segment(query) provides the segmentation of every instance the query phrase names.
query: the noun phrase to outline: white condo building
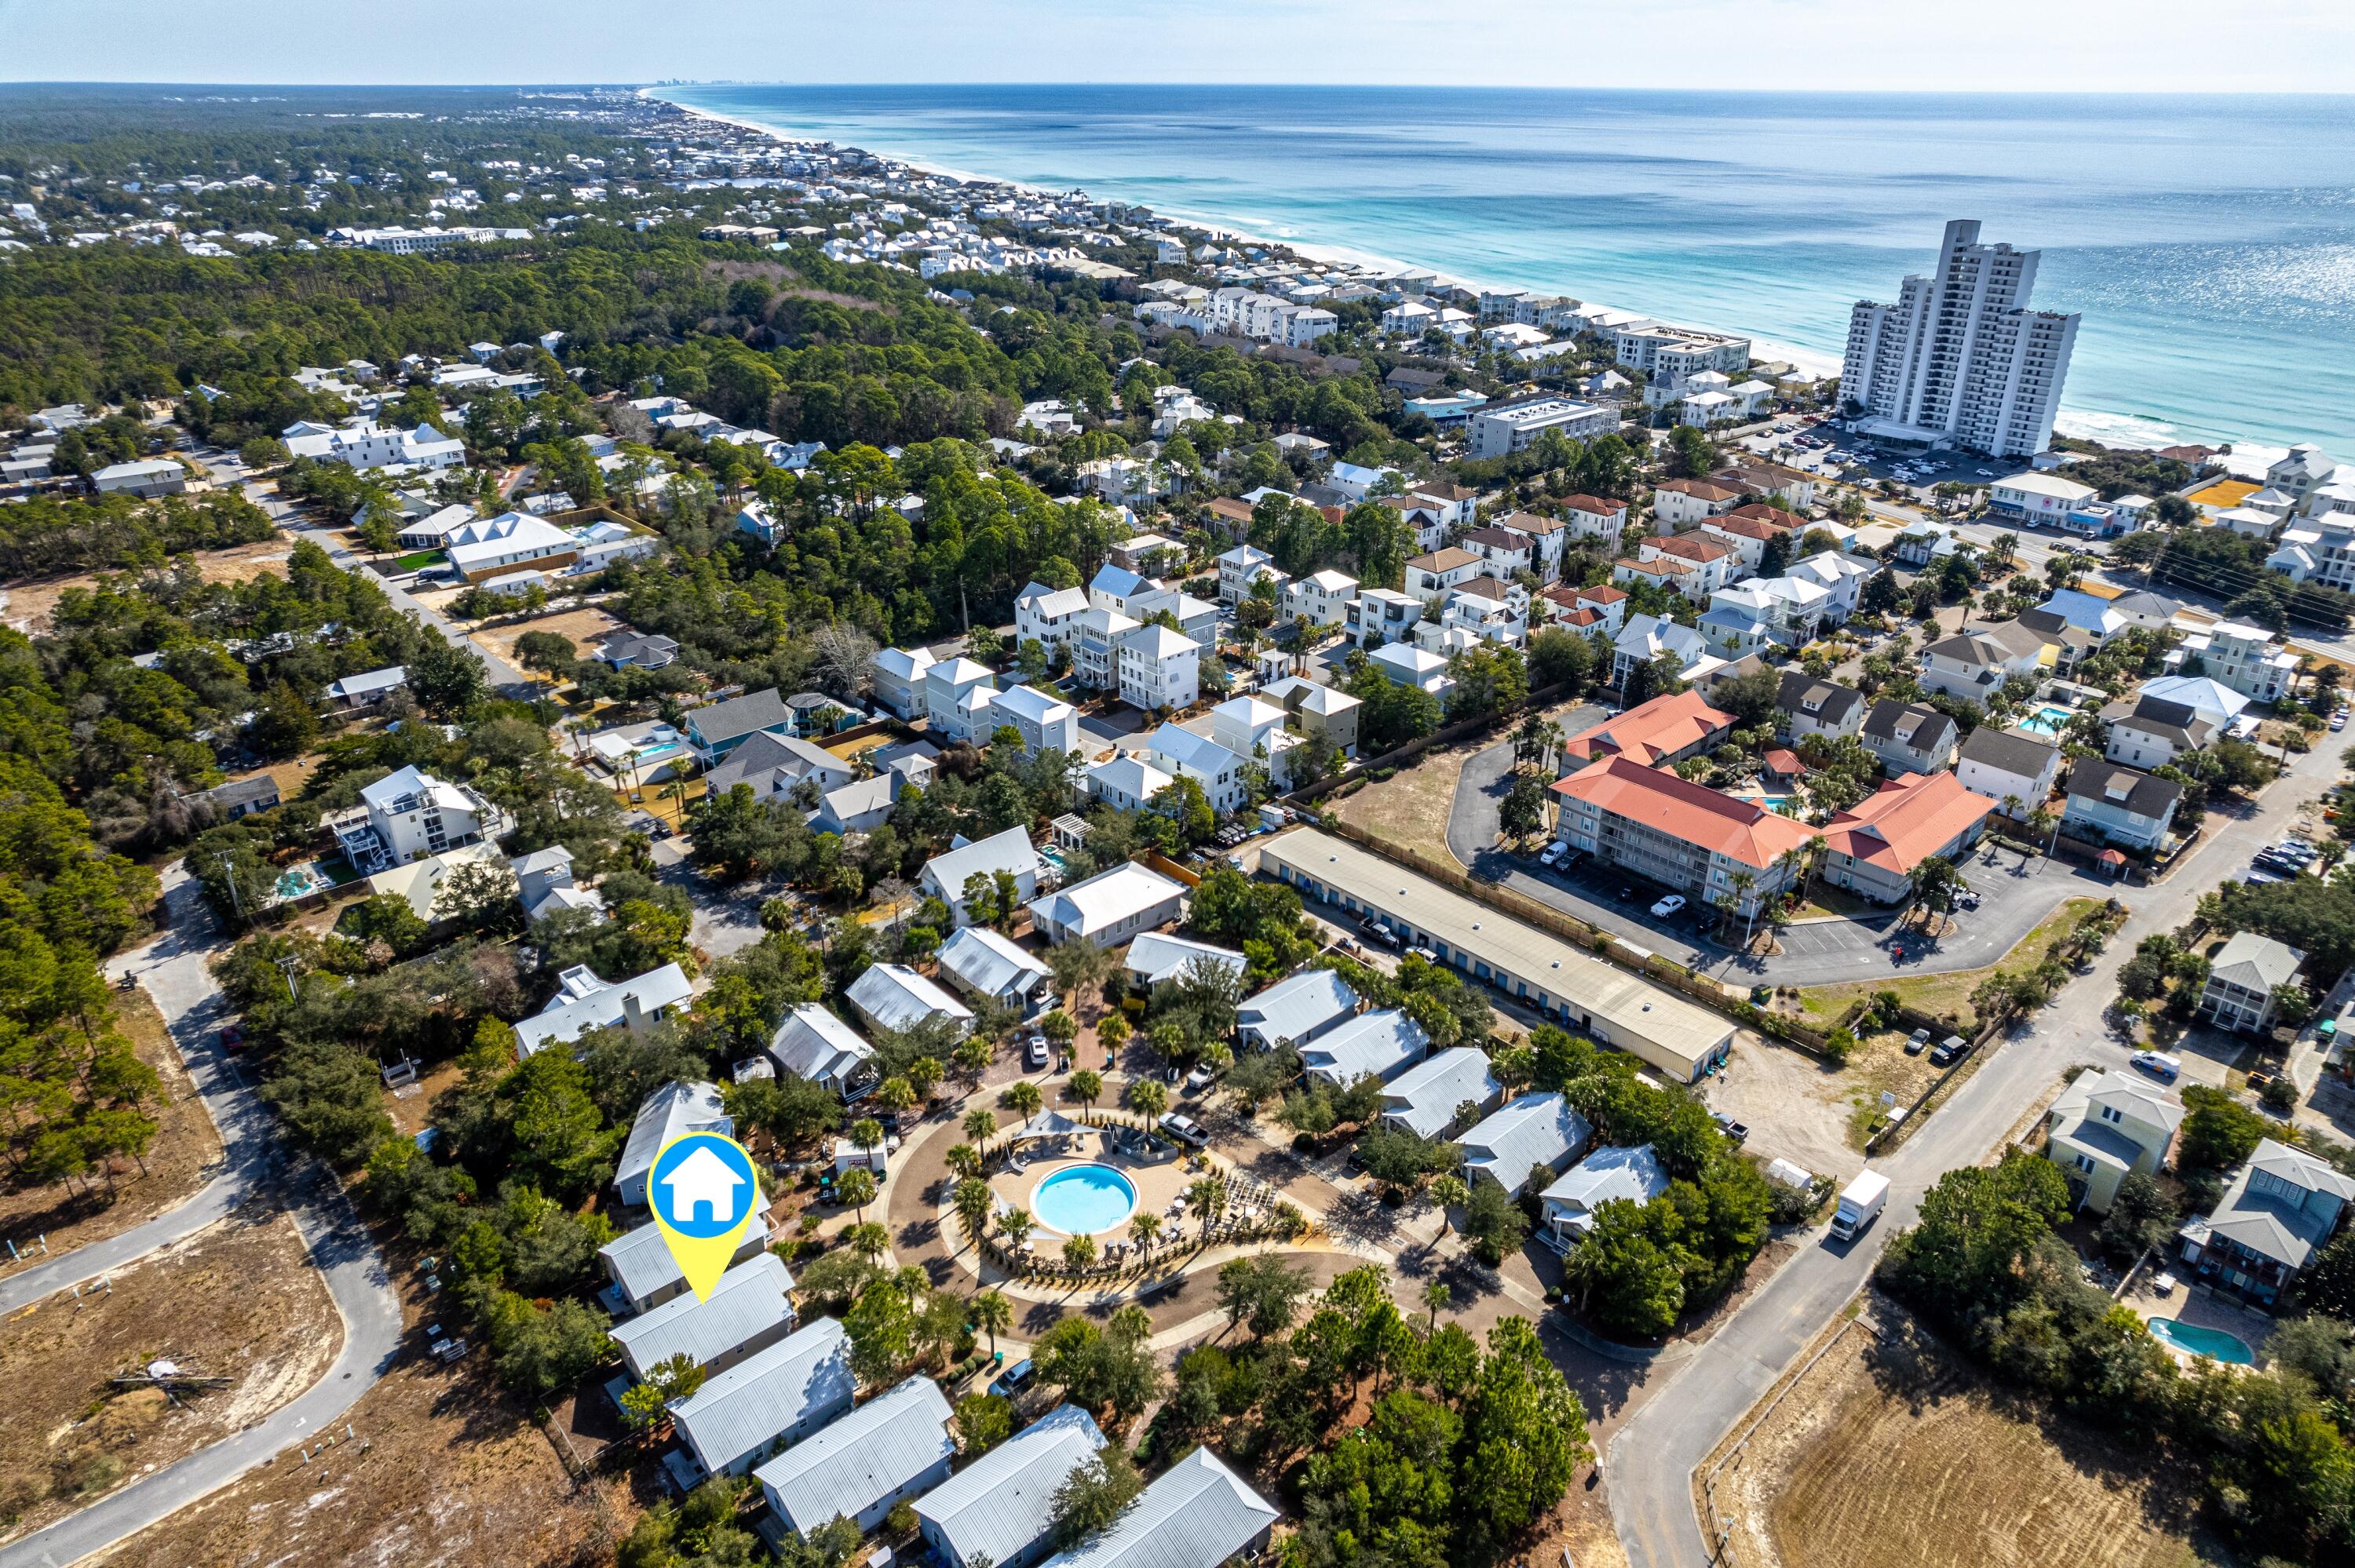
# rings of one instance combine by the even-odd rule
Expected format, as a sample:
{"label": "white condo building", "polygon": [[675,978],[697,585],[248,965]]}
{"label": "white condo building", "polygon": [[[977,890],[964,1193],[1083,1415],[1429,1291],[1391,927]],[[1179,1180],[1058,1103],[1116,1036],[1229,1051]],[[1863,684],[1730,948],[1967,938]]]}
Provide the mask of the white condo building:
{"label": "white condo building", "polygon": [[1844,400],[1860,406],[1893,437],[1928,440],[1947,439],[1998,457],[2030,457],[2048,447],[2081,317],[2028,309],[2041,252],[1978,243],[1979,223],[1956,219],[1946,224],[1935,274],[1907,276],[1895,304],[1859,301],[1852,312],[1840,382]]}

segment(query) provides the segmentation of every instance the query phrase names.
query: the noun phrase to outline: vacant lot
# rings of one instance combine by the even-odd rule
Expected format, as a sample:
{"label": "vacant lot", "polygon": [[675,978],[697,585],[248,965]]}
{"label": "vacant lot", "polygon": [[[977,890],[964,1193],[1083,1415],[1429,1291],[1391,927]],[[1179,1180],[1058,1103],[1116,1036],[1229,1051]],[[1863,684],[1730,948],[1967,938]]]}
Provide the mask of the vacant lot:
{"label": "vacant lot", "polygon": [[303,1462],[295,1449],[91,1561],[118,1568],[231,1568],[299,1563],[307,1568],[470,1568],[476,1563],[524,1568],[611,1561],[610,1540],[626,1531],[635,1510],[624,1480],[615,1479],[576,1491],[548,1437],[495,1386],[482,1350],[450,1368],[425,1355],[421,1323],[430,1321],[430,1304],[410,1295],[406,1315],[412,1328],[408,1356],[357,1402],[347,1419],[355,1437]]}
{"label": "vacant lot", "polygon": [[24,1247],[44,1234],[53,1254],[112,1236],[177,1204],[208,1180],[221,1158],[220,1139],[165,1029],[161,1016],[144,991],[112,993],[121,1029],[132,1040],[140,1056],[157,1070],[166,1103],[154,1113],[160,1124],[142,1170],[135,1160],[119,1160],[110,1185],[106,1175],[93,1172],[90,1184],[71,1190],[62,1182],[20,1187],[0,1185],[0,1231]]}
{"label": "vacant lot", "polygon": [[2074,897],[2066,900],[2009,951],[1998,963],[1983,968],[1923,976],[1848,982],[1808,988],[1801,992],[1801,1004],[1809,1022],[1829,1023],[1856,998],[1883,991],[1894,991],[1906,1004],[1933,1017],[1954,1014],[1961,1021],[1958,1026],[1966,1034],[1976,1026],[1976,1017],[1967,999],[1979,983],[1995,971],[2017,972],[2035,968],[2083,915],[2101,906],[2101,899]]}
{"label": "vacant lot", "polygon": [[[70,588],[94,587],[101,573],[80,573],[10,585],[0,591],[0,622],[29,633],[44,630],[59,599]],[[282,571],[292,552],[283,538],[274,537],[220,549],[191,552],[177,559],[191,561],[207,582],[241,582],[272,571]]]}
{"label": "vacant lot", "polygon": [[471,633],[474,641],[520,669],[514,656],[515,641],[529,631],[553,632],[570,639],[581,657],[592,655],[598,642],[607,634],[622,628],[622,623],[603,609],[591,607],[480,629]]}
{"label": "vacant lot", "polygon": [[2200,1562],[2188,1533],[2197,1478],[2165,1471],[2154,1476],[2147,1460],[2112,1447],[2100,1436],[1996,1393],[1894,1313],[1879,1336],[1856,1323],[1796,1382],[1736,1457],[1716,1473],[1714,1509],[1733,1524],[1727,1561],[1742,1568],[2187,1568]]}
{"label": "vacant lot", "polygon": [[[233,1216],[113,1276],[111,1291],[50,1298],[0,1324],[0,1375],[7,1388],[10,1419],[0,1423],[0,1517],[13,1516],[12,1534],[39,1528],[127,1482],[243,1428],[302,1393],[325,1372],[341,1346],[341,1320],[289,1217]],[[117,1392],[108,1381],[161,1358],[188,1372],[229,1378],[226,1387],[181,1395],[177,1405],[154,1387]]]}
{"label": "vacant lot", "polygon": [[1338,817],[1386,841],[1426,855],[1444,866],[1455,863],[1445,837],[1457,784],[1466,760],[1487,743],[1481,742],[1429,752],[1389,779],[1365,787],[1339,802],[1334,810]]}

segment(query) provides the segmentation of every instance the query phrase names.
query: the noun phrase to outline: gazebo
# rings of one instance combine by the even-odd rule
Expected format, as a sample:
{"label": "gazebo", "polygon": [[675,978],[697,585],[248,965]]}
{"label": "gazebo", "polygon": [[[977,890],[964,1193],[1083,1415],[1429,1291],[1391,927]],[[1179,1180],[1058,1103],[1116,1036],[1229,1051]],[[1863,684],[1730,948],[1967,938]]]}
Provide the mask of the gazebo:
{"label": "gazebo", "polygon": [[2097,863],[2105,874],[2114,879],[2122,878],[2125,874],[2128,862],[2126,855],[2114,847],[2103,850],[2097,858]]}

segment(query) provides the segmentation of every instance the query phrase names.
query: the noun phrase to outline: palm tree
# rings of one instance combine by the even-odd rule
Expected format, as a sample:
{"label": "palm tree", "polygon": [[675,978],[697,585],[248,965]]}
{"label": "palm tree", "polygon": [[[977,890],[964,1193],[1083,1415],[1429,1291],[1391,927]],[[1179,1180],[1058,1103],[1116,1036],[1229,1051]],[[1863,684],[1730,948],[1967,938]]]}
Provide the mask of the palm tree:
{"label": "palm tree", "polygon": [[970,1143],[960,1142],[952,1146],[945,1153],[945,1161],[952,1172],[962,1180],[978,1180],[982,1168],[982,1160],[978,1150]]}
{"label": "palm tree", "polygon": [[993,1289],[979,1292],[967,1302],[968,1316],[974,1326],[987,1334],[993,1358],[996,1355],[996,1334],[1010,1327],[1014,1314],[1010,1300],[999,1292]]}
{"label": "palm tree", "polygon": [[1064,1089],[1066,1096],[1085,1107],[1092,1108],[1093,1104],[1101,1096],[1103,1086],[1101,1075],[1092,1070],[1083,1068],[1071,1073]]}
{"label": "palm tree", "polygon": [[[1731,879],[1736,907],[1747,901],[1749,891],[1757,880],[1753,874],[1745,869],[1734,871]],[[1753,904],[1749,912],[1745,934],[1745,946],[1753,938],[1756,909]]]}
{"label": "palm tree", "polygon": [[1206,1239],[1212,1219],[1226,1207],[1226,1191],[1223,1183],[1214,1178],[1206,1177],[1196,1180],[1187,1190],[1186,1198],[1188,1202],[1202,1219],[1202,1234]]}
{"label": "palm tree", "polygon": [[1062,1255],[1065,1261],[1075,1268],[1085,1268],[1095,1261],[1097,1255],[1097,1245],[1092,1237],[1085,1235],[1075,1235],[1067,1239],[1062,1247]]}
{"label": "palm tree", "polygon": [[879,1223],[864,1222],[848,1228],[844,1234],[844,1241],[850,1248],[872,1263],[878,1260],[889,1245],[889,1236],[885,1226]]}
{"label": "palm tree", "polygon": [[1030,1233],[1036,1226],[1036,1220],[1027,1210],[1011,1208],[999,1213],[996,1222],[999,1234],[1006,1238],[1009,1250],[1018,1252]]}
{"label": "palm tree", "polygon": [[1163,1227],[1163,1221],[1160,1215],[1150,1213],[1137,1213],[1129,1221],[1131,1235],[1148,1253],[1156,1241]]}
{"label": "palm tree", "polygon": [[875,1099],[883,1108],[895,1112],[904,1112],[913,1108],[917,1101],[916,1093],[909,1078],[896,1075],[883,1080],[876,1091]]}
{"label": "palm tree", "polygon": [[837,1203],[853,1206],[863,1223],[865,1206],[876,1199],[879,1185],[871,1171],[860,1168],[855,1168],[840,1175],[835,1185],[835,1196]]}
{"label": "palm tree", "polygon": [[880,1122],[871,1118],[864,1118],[854,1123],[848,1131],[855,1147],[870,1157],[873,1150],[884,1146],[885,1137]]}
{"label": "palm tree", "polygon": [[1434,1276],[1426,1282],[1423,1291],[1423,1300],[1430,1313],[1430,1329],[1435,1332],[1436,1317],[1438,1310],[1452,1304],[1452,1291],[1444,1281]]}
{"label": "palm tree", "polygon": [[1564,729],[1559,722],[1549,718],[1540,723],[1538,732],[1539,748],[1537,758],[1540,765],[1540,772],[1549,770],[1553,758],[1560,752],[1567,738]]}
{"label": "palm tree", "polygon": [[966,1114],[962,1124],[962,1129],[966,1139],[976,1147],[985,1150],[990,1139],[996,1134],[996,1116],[987,1108],[976,1108]]}
{"label": "palm tree", "polygon": [[1149,1125],[1168,1108],[1168,1094],[1167,1086],[1158,1080],[1150,1078],[1136,1078],[1130,1081],[1126,1088],[1126,1097],[1131,1107],[1140,1117],[1141,1122]]}
{"label": "palm tree", "polygon": [[1036,1084],[1027,1080],[1018,1080],[1000,1094],[1000,1104],[1025,1121],[1037,1115],[1043,1104],[1043,1094]]}
{"label": "palm tree", "polygon": [[953,1204],[970,1238],[976,1242],[980,1239],[994,1201],[994,1194],[987,1183],[976,1178],[969,1177],[958,1181],[953,1195]]}
{"label": "palm tree", "polygon": [[1443,1224],[1441,1234],[1445,1234],[1452,1227],[1451,1210],[1469,1202],[1469,1187],[1462,1178],[1452,1173],[1441,1175],[1433,1180],[1427,1190],[1432,1202],[1440,1213]]}

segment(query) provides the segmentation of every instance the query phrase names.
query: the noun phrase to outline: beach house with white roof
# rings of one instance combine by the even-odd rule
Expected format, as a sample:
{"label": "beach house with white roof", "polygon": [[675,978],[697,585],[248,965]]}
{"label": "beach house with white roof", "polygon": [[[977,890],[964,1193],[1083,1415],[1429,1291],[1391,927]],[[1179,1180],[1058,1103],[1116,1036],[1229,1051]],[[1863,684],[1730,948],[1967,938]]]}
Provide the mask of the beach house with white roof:
{"label": "beach house with white roof", "polygon": [[1464,1153],[1465,1180],[1485,1179],[1497,1182],[1509,1196],[1519,1197],[1536,1167],[1558,1172],[1584,1150],[1592,1138],[1591,1125],[1561,1093],[1529,1093],[1515,1097],[1461,1135],[1457,1141]]}
{"label": "beach house with white roof", "polygon": [[1084,940],[1099,947],[1114,947],[1181,917],[1186,889],[1178,881],[1136,862],[1124,862],[1086,880],[1035,900],[1028,906],[1039,931],[1052,944]]}
{"label": "beach house with white roof", "polygon": [[1422,1060],[1428,1050],[1430,1040],[1419,1024],[1400,1009],[1391,1008],[1359,1014],[1299,1048],[1305,1073],[1337,1089],[1344,1088],[1369,1075],[1385,1081]]}
{"label": "beach house with white roof", "polygon": [[926,862],[919,874],[919,891],[948,904],[957,927],[971,924],[971,915],[964,895],[967,882],[976,874],[989,878],[994,885],[1000,873],[1012,877],[1018,902],[1026,903],[1036,896],[1044,864],[1023,827],[1016,826],[975,842],[959,844]]}
{"label": "beach house with white roof", "polygon": [[1142,810],[1174,781],[1174,777],[1136,754],[1123,754],[1090,768],[1085,776],[1085,789],[1090,797],[1118,810]]}
{"label": "beach house with white roof", "polygon": [[661,1019],[683,1009],[690,998],[691,985],[678,963],[673,963],[616,983],[605,982],[585,965],[576,965],[559,975],[559,990],[539,1012],[515,1023],[519,1057],[527,1057],[552,1044],[575,1043],[591,1029],[623,1026],[642,1034]]}
{"label": "beach house with white roof", "polygon": [[1025,1012],[1044,994],[1050,970],[1043,961],[1000,933],[986,927],[967,925],[957,929],[938,951],[939,970],[968,996],[984,997]]}
{"label": "beach house with white roof", "polygon": [[1087,591],[1078,587],[1054,590],[1034,581],[1019,592],[1014,601],[1017,643],[1035,640],[1050,649],[1067,642],[1076,634],[1078,619],[1091,607]]}
{"label": "beach house with white roof", "polygon": [[1265,1546],[1280,1513],[1205,1447],[1198,1447],[1148,1485],[1116,1524],[1080,1546],[1047,1560],[1046,1568],[1212,1568]]}
{"label": "beach house with white roof", "polygon": [[1146,931],[1135,938],[1123,962],[1123,972],[1132,986],[1149,991],[1186,977],[1199,964],[1207,964],[1231,976],[1240,987],[1248,962],[1244,955],[1232,949],[1168,933]]}
{"label": "beach house with white roof", "polygon": [[732,1138],[733,1122],[723,1107],[719,1086],[708,1081],[673,1081],[647,1095],[636,1112],[616,1169],[614,1186],[625,1208],[647,1206],[646,1183],[657,1154],[673,1139],[693,1133],[710,1132]]}
{"label": "beach house with white roof", "polygon": [[1423,1139],[1439,1139],[1459,1120],[1470,1122],[1494,1107],[1502,1095],[1485,1053],[1474,1047],[1457,1046],[1430,1056],[1392,1079],[1384,1088],[1380,1118],[1382,1124]]}
{"label": "beach house with white roof", "polygon": [[876,963],[861,973],[845,993],[845,1000],[874,1029],[890,1032],[906,1031],[932,1017],[947,1017],[955,1022],[959,1035],[971,1029],[973,1012],[932,980],[905,965]]}
{"label": "beach house with white roof", "polygon": [[877,651],[868,660],[872,675],[871,701],[904,721],[912,722],[926,715],[926,672],[937,662],[928,649],[887,648]]}
{"label": "beach house with white roof", "polygon": [[[660,1227],[650,1219],[600,1248],[600,1255],[611,1283],[599,1298],[616,1317],[643,1312],[665,1303],[688,1289],[686,1279]],[[770,1234],[766,1199],[756,1187],[752,1213],[730,1258],[730,1266],[741,1264],[764,1252]]]}
{"label": "beach house with white roof", "polygon": [[794,1282],[785,1264],[773,1253],[764,1252],[724,1273],[709,1298],[699,1299],[690,1292],[677,1297],[645,1313],[615,1325],[609,1330],[634,1381],[645,1382],[654,1368],[681,1353],[709,1372],[719,1372],[784,1339],[794,1328],[795,1313],[788,1297]]}
{"label": "beach house with white roof", "polygon": [[[986,743],[986,731],[976,738],[973,734],[974,693],[994,691],[996,676],[987,667],[963,656],[932,663],[924,670],[924,709],[935,741],[943,745],[957,742]],[[986,702],[979,705],[979,711],[986,712]]]}
{"label": "beach house with white roof", "polygon": [[1316,1039],[1357,1013],[1361,999],[1338,975],[1327,969],[1303,970],[1244,1000],[1237,1009],[1236,1033],[1239,1043],[1265,1049],[1288,1043],[1297,1047]]}
{"label": "beach house with white roof", "polygon": [[1642,1204],[1666,1192],[1670,1180],[1653,1148],[1649,1145],[1599,1148],[1541,1193],[1540,1240],[1566,1254],[1593,1227],[1594,1211],[1609,1201],[1627,1200]]}
{"label": "beach house with white roof", "polygon": [[923,1496],[914,1506],[923,1539],[950,1568],[1028,1568],[1045,1555],[1050,1542],[1054,1495],[1073,1474],[1105,1446],[1107,1441],[1088,1413],[1073,1404],[1060,1405]]}
{"label": "beach house with white roof", "polygon": [[1123,632],[1113,644],[1116,686],[1122,701],[1146,712],[1184,709],[1199,700],[1201,645],[1194,639],[1158,624],[1138,626]]}
{"label": "beach house with white roof", "polygon": [[950,1431],[951,1411],[936,1382],[920,1374],[841,1416],[813,1436],[758,1467],[753,1472],[773,1510],[786,1527],[805,1534],[840,1516],[851,1520],[862,1532],[875,1529],[896,1503],[926,1492],[948,1479],[957,1447]]}
{"label": "beach house with white roof", "polygon": [[846,1100],[856,1098],[873,1086],[878,1075],[872,1065],[875,1049],[826,1006],[813,1002],[799,1005],[777,1026],[765,1051],[782,1073],[832,1088]]}
{"label": "beach house with white roof", "polygon": [[778,1449],[800,1442],[852,1409],[857,1384],[849,1362],[849,1340],[842,1323],[831,1318],[815,1321],[705,1382],[694,1394],[670,1402],[668,1408],[686,1458],[692,1460],[680,1478],[688,1488],[712,1475],[741,1475]]}

